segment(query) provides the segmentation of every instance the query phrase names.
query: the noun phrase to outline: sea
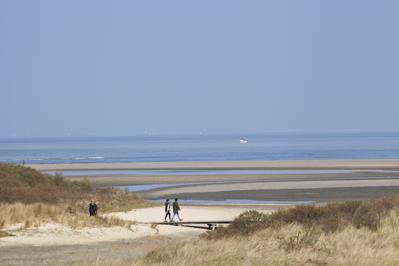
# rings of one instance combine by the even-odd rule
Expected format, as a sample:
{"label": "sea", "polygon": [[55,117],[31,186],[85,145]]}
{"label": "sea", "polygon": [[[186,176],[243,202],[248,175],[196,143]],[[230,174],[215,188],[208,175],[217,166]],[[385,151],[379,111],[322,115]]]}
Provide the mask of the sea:
{"label": "sea", "polygon": [[[139,162],[202,161],[258,160],[296,160],[329,159],[390,159],[399,158],[399,132],[365,132],[325,133],[294,133],[273,133],[255,134],[223,135],[163,136],[132,136],[110,137],[56,137],[22,138],[18,137],[0,138],[0,163],[31,164],[88,163]],[[244,138],[249,141],[244,144],[239,141]]]}

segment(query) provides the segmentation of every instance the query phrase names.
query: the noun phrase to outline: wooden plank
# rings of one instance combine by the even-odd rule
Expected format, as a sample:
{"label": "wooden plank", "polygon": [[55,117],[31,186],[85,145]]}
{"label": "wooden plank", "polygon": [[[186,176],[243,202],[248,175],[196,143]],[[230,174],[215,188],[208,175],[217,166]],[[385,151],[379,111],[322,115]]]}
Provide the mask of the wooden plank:
{"label": "wooden plank", "polygon": [[180,222],[155,222],[137,223],[140,224],[150,224],[167,225],[174,225],[191,224],[229,224],[233,222],[231,221],[182,221]]}

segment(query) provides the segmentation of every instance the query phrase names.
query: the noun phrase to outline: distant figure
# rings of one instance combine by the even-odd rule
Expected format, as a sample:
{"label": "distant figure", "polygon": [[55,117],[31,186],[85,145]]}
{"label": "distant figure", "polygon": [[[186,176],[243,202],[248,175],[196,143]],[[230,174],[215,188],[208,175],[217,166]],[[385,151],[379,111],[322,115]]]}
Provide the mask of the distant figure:
{"label": "distant figure", "polygon": [[89,205],[89,214],[90,216],[94,216],[95,214],[95,204],[93,200],[92,199]]}
{"label": "distant figure", "polygon": [[171,205],[170,207],[169,199],[166,199],[165,204],[165,216],[164,221],[165,223],[167,221],[167,217],[169,217],[169,223],[171,220],[171,215],[170,211]]}
{"label": "distant figure", "polygon": [[94,212],[94,216],[97,216],[98,206],[98,202],[97,200],[94,204],[93,208]]}
{"label": "distant figure", "polygon": [[176,198],[173,204],[173,214],[172,221],[174,221],[174,217],[177,216],[179,220],[179,221],[183,221],[182,220],[179,215],[180,208],[178,203],[178,199]]}

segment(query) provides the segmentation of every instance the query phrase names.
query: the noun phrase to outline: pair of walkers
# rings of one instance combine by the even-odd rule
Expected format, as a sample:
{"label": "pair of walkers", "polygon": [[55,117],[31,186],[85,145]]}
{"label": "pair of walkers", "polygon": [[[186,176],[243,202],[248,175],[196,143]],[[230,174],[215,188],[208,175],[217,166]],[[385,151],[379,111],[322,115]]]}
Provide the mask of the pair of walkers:
{"label": "pair of walkers", "polygon": [[170,209],[171,211],[171,206],[169,202],[169,199],[166,199],[165,204],[165,216],[164,220],[165,222],[167,221],[167,217],[169,218],[169,222],[174,221],[175,215],[180,220],[178,221],[183,221],[182,220],[179,215],[180,209],[180,207],[178,203],[178,199],[176,198],[172,205],[173,215],[171,219],[171,214]]}
{"label": "pair of walkers", "polygon": [[95,216],[97,215],[98,207],[98,202],[96,202],[93,200],[92,199],[89,205],[89,215],[91,216]]}

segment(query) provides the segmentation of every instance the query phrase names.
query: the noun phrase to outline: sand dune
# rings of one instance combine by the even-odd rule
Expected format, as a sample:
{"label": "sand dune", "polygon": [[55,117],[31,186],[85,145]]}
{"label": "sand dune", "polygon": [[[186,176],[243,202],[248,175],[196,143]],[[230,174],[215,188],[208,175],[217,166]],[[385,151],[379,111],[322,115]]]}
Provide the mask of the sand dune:
{"label": "sand dune", "polygon": [[[15,225],[5,229],[16,236],[0,238],[0,247],[25,245],[42,246],[65,245],[78,245],[112,241],[137,239],[145,237],[161,235],[174,236],[181,234],[190,235],[193,237],[203,232],[203,229],[184,227],[180,226],[160,225],[155,228],[146,223],[163,221],[164,215],[163,206],[139,209],[126,212],[111,213],[105,215],[127,220],[138,222],[130,228],[116,227],[86,228],[82,228],[74,229],[68,226],[57,224],[43,224],[38,227],[21,230],[22,225]],[[195,206],[182,206],[181,216],[186,220],[196,221],[213,220],[231,220],[245,210],[252,209],[250,206],[243,208],[221,207]],[[269,212],[270,210],[264,208],[263,212]]]}

